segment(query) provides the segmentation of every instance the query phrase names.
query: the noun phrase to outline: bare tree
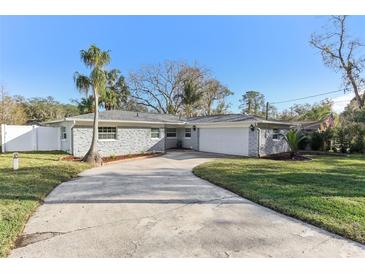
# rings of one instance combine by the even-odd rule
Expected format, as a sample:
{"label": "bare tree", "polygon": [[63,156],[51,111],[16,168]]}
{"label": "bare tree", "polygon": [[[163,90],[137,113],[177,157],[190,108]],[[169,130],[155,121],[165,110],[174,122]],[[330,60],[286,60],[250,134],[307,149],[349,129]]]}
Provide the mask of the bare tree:
{"label": "bare tree", "polygon": [[228,112],[229,105],[225,103],[225,98],[233,94],[228,88],[221,84],[218,80],[213,79],[209,79],[204,83],[203,90],[203,95],[201,105],[203,115],[222,114]]}
{"label": "bare tree", "polygon": [[365,63],[365,59],[359,56],[357,52],[363,45],[356,39],[350,39],[347,32],[346,25],[346,16],[332,16],[330,20],[332,24],[332,30],[324,34],[312,34],[310,44],[319,50],[322,56],[325,65],[341,72],[344,80],[345,87],[348,91],[352,89],[360,109],[364,106],[365,98],[365,93],[363,93],[365,79],[361,75],[363,71]]}
{"label": "bare tree", "polygon": [[140,104],[159,113],[177,114],[180,104],[179,94],[181,94],[181,90],[182,80],[180,76],[181,71],[187,66],[185,64],[171,61],[167,61],[162,64],[146,66],[142,67],[139,71],[130,73],[129,78],[129,85],[131,92],[131,96]]}
{"label": "bare tree", "polygon": [[[216,80],[211,77],[209,70],[196,64],[190,65],[181,62],[171,61],[167,61],[161,64],[146,66],[142,67],[139,71],[130,73],[128,84],[130,88],[132,98],[139,104],[159,113],[178,114],[183,114],[188,116],[192,116],[200,114],[210,114],[214,112],[224,112],[228,107],[224,101],[225,97],[232,94],[227,88],[222,85]],[[194,109],[188,108],[184,106],[188,100],[183,100],[187,98],[184,92],[187,83],[194,87],[194,94],[201,94],[199,101],[194,103]],[[185,113],[187,108],[189,113]]]}

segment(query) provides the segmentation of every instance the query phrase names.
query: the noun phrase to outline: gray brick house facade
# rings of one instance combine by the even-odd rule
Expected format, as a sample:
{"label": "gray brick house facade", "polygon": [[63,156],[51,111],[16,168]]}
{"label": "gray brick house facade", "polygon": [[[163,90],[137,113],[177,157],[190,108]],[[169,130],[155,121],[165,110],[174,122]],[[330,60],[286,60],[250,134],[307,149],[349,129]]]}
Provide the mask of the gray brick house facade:
{"label": "gray brick house facade", "polygon": [[[121,111],[106,111],[99,114],[99,127],[97,149],[102,156],[112,156],[134,154],[148,152],[164,152],[168,149],[175,148],[181,148],[202,151],[237,155],[255,157],[287,151],[288,147],[284,140],[278,137],[278,133],[285,132],[292,124],[278,121],[265,121],[260,118],[243,114],[231,114],[186,118],[170,115]],[[61,121],[50,122],[49,125],[61,127],[61,149],[78,157],[84,156],[90,147],[92,136],[92,123],[93,113],[66,118]]]}

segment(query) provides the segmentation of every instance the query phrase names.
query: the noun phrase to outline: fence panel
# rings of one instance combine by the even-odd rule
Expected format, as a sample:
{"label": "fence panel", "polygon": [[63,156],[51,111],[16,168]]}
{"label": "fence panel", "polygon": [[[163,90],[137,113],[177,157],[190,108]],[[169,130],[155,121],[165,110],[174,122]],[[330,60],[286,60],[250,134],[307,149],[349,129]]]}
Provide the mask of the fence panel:
{"label": "fence panel", "polygon": [[60,128],[56,127],[36,127],[37,137],[37,146],[36,150],[41,151],[42,151],[60,150]]}
{"label": "fence panel", "polygon": [[1,145],[2,149],[2,152],[23,151],[41,151],[60,150],[60,128],[56,127],[30,126],[8,125],[1,125],[2,139]]}

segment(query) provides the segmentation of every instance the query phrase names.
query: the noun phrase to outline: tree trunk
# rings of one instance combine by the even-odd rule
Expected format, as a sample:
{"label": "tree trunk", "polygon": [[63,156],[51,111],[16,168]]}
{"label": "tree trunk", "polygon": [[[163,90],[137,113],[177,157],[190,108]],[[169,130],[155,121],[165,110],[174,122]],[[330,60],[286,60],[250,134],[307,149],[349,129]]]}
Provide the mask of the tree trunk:
{"label": "tree trunk", "polygon": [[97,150],[98,130],[98,117],[99,111],[97,106],[100,104],[98,104],[99,99],[98,95],[97,90],[94,89],[94,99],[95,105],[94,112],[93,131],[91,144],[89,149],[85,156],[83,157],[83,161],[93,165],[100,166],[102,163],[102,159]]}
{"label": "tree trunk", "polygon": [[345,67],[348,79],[349,79],[354,91],[356,99],[358,103],[358,105],[360,109],[364,106],[364,102],[363,98],[365,98],[365,97],[361,98],[361,96],[360,96],[357,84],[353,76],[350,68],[346,67]]}

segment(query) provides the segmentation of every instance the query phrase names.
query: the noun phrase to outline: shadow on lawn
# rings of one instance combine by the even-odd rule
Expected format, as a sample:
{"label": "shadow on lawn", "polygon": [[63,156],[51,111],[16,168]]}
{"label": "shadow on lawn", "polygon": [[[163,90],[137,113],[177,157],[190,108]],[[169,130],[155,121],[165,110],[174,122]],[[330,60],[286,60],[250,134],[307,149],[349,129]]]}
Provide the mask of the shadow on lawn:
{"label": "shadow on lawn", "polygon": [[67,181],[76,176],[81,170],[74,166],[65,164],[63,165],[46,165],[35,167],[20,168],[19,170],[15,171],[10,168],[0,168],[0,200],[4,199],[25,200],[41,200],[56,186],[61,182]]}

